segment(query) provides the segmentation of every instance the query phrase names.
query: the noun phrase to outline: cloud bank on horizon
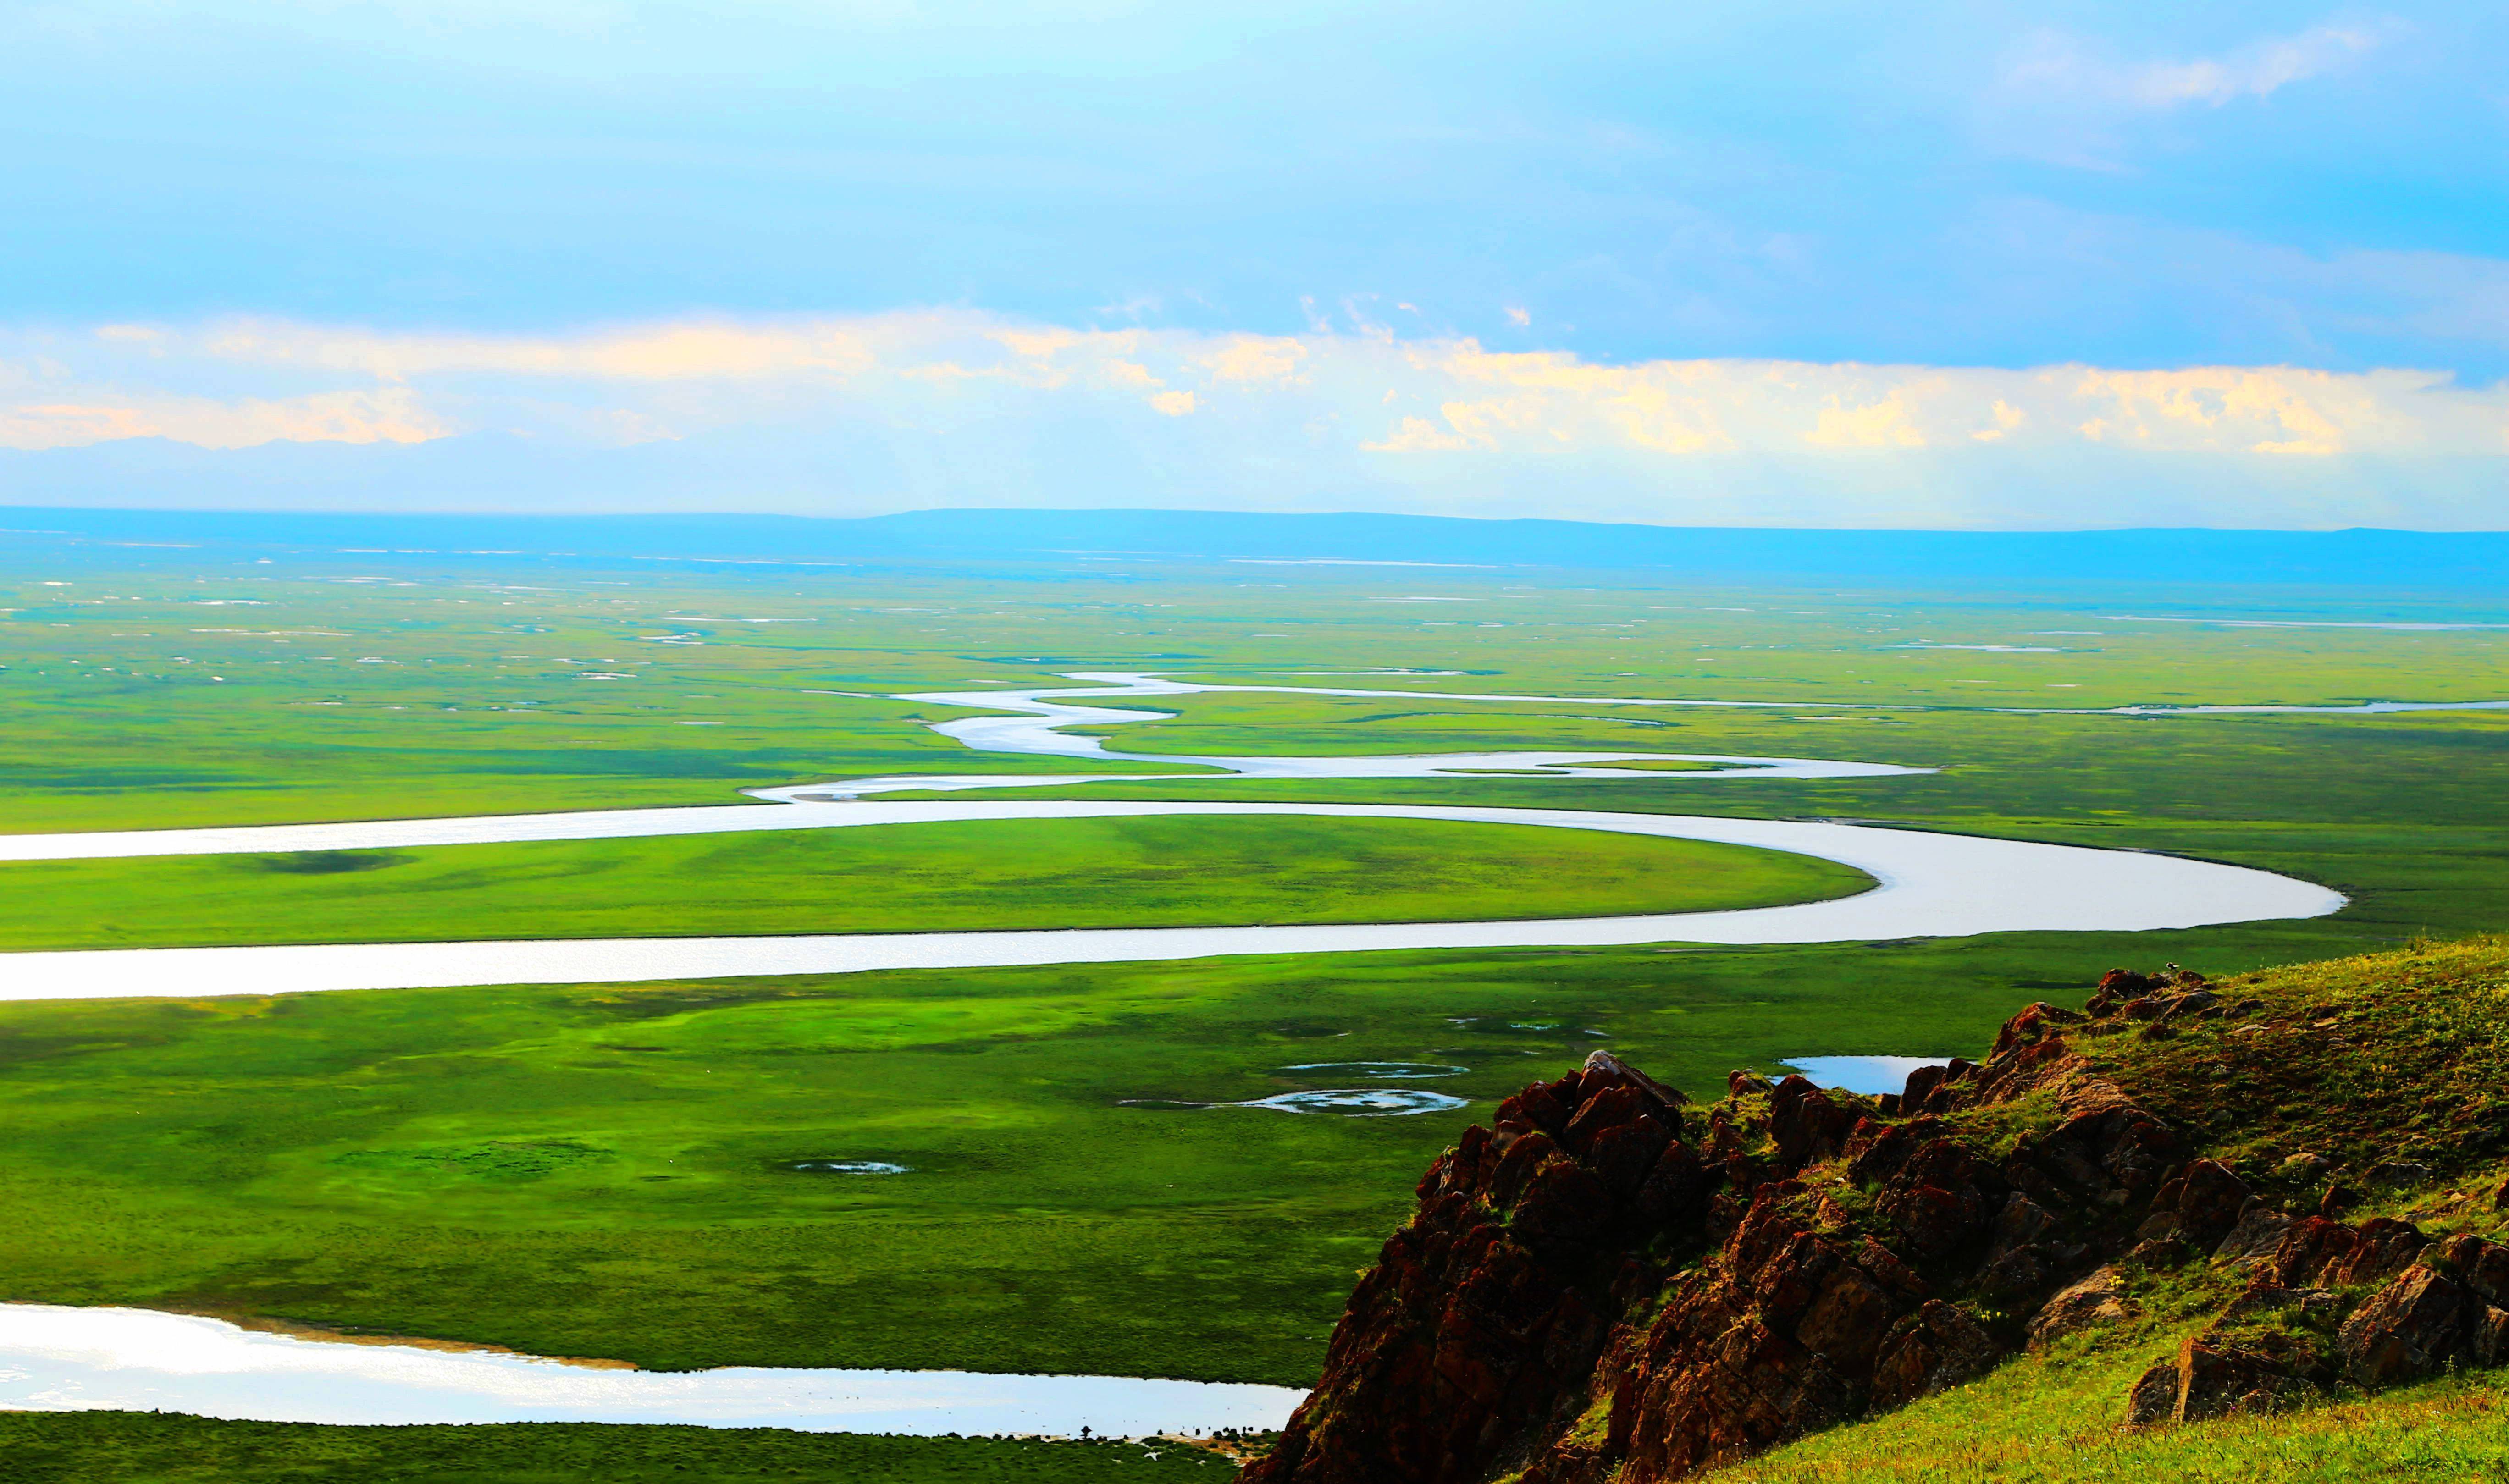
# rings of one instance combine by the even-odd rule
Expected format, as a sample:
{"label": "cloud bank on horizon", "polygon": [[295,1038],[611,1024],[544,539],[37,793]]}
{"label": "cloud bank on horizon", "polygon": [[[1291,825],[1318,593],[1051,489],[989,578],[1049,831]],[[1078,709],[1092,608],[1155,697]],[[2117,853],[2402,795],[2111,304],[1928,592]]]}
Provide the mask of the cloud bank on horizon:
{"label": "cloud bank on horizon", "polygon": [[[254,452],[328,444],[335,487],[468,508],[736,508],[845,514],[941,504],[1208,504],[1261,509],[1368,508],[1704,524],[2026,525],[2174,523],[2200,506],[2208,524],[2483,525],[2509,444],[2509,386],[2466,390],[2442,372],[2215,366],[2131,371],[2078,364],[2010,369],[1731,358],[1597,363],[1561,352],[1497,351],[1468,337],[1404,338],[1369,322],[1281,336],[1174,329],[1082,329],[927,310],[841,318],[687,320],[555,334],[394,332],[254,319],[0,338],[0,362],[17,368],[0,423],[0,448],[37,455],[141,445],[226,456],[231,479],[258,482]],[[419,464],[393,454],[432,447],[440,459]],[[2388,486],[2377,471],[2424,470]]]}
{"label": "cloud bank on horizon", "polygon": [[1139,0],[674,4],[560,0],[407,7],[338,0],[94,0],[0,10],[10,224],[0,235],[0,502],[519,510],[709,509],[855,514],[929,505],[1147,505],[1551,516],[1695,524],[2041,527],[2119,524],[2509,526],[2509,28],[2498,7],[1821,7],[1151,2]]}

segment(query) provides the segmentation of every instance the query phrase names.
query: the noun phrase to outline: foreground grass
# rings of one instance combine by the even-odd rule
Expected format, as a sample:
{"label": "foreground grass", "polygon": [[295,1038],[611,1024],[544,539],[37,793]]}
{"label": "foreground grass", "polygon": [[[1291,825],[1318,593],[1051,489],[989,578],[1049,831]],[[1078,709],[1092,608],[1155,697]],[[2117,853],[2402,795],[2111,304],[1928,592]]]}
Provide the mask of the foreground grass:
{"label": "foreground grass", "polygon": [[2154,1480],[2243,1481],[2306,1484],[2368,1480],[2493,1481],[2509,1476],[2509,1387],[2495,1377],[2452,1378],[2369,1398],[2322,1405],[2273,1418],[2245,1417],[2138,1430],[2121,1427],[2119,1398],[2149,1356],[2137,1355],[2127,1365],[2022,1360],[1976,1384],[1923,1401],[1890,1417],[1807,1439],[1762,1459],[1707,1473],[1716,1484],[2109,1484]]}
{"label": "foreground grass", "polygon": [[1248,817],[996,821],[732,835],[279,854],[0,864],[10,909],[0,919],[0,949],[199,945],[1448,920],[1726,909],[1850,895],[1873,884],[1861,872],[1811,857],[1725,845],[1548,828],[1430,821]]}
{"label": "foreground grass", "polygon": [[610,1484],[684,1483],[690,1476],[730,1484],[806,1477],[827,1484],[1071,1484],[1225,1482],[1235,1469],[1215,1454],[1180,1445],[866,1436],[666,1426],[540,1425],[346,1427],[211,1421],[169,1414],[95,1413],[0,1413],[0,1478],[15,1484],[227,1484],[242,1479],[301,1481],[305,1484],[380,1484],[397,1479],[441,1484],[545,1484],[595,1478]]}

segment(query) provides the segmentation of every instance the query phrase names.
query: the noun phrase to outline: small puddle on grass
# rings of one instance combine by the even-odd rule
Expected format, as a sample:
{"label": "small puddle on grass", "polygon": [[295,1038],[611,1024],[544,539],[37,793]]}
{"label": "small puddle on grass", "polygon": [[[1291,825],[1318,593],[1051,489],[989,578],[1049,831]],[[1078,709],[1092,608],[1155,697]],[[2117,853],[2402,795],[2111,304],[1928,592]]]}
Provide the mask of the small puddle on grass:
{"label": "small puddle on grass", "polygon": [[1355,1117],[1407,1116],[1445,1111],[1466,1106],[1467,1099],[1430,1091],[1389,1088],[1321,1090],[1288,1093],[1256,1099],[1233,1102],[1199,1102],[1166,1099],[1119,1099],[1119,1106],[1178,1110],[1205,1110],[1218,1108],[1256,1108],[1299,1114],[1333,1112]]}
{"label": "small puddle on grass", "polygon": [[784,1168],[797,1172],[885,1175],[911,1172],[911,1167],[883,1161],[816,1159],[790,1162]]}
{"label": "small puddle on grass", "polygon": [[1361,1060],[1293,1064],[1281,1069],[1286,1072],[1329,1071],[1347,1071],[1361,1076],[1379,1078],[1438,1078],[1464,1074],[1472,1069],[1461,1065],[1412,1061],[1376,1061]]}

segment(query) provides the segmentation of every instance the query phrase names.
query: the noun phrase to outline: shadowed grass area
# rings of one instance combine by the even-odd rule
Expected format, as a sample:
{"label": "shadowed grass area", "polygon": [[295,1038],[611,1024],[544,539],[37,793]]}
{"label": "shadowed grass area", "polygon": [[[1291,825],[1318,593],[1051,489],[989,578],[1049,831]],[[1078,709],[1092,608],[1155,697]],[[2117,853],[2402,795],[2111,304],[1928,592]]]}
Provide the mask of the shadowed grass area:
{"label": "shadowed grass area", "polygon": [[227,1484],[243,1479],[340,1484],[404,1479],[439,1484],[541,1484],[588,1479],[619,1484],[696,1478],[728,1484],[805,1477],[830,1484],[1171,1484],[1180,1480],[1223,1484],[1235,1468],[1214,1453],[1183,1445],[869,1436],[664,1426],[536,1425],[341,1427],[215,1421],[172,1415],[99,1413],[0,1413],[0,1475],[15,1484]]}
{"label": "shadowed grass area", "polygon": [[1431,821],[1252,817],[1003,821],[901,825],[756,834],[275,854],[0,864],[0,885],[14,905],[0,920],[0,947],[13,949],[199,945],[1442,920],[1636,913],[1747,908],[1850,895],[1873,884],[1861,872],[1811,857],[1741,847],[1565,829]]}

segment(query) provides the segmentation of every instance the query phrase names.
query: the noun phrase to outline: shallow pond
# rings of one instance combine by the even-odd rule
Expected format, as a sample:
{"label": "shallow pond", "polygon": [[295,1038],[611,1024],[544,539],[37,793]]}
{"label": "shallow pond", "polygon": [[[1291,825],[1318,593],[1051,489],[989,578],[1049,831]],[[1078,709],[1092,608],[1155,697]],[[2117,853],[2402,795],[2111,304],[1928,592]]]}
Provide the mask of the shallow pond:
{"label": "shallow pond", "polygon": [[1868,1095],[1901,1093],[1911,1072],[1923,1067],[1946,1065],[1950,1058],[1869,1055],[1789,1058],[1781,1065],[1799,1072],[1819,1087]]}

